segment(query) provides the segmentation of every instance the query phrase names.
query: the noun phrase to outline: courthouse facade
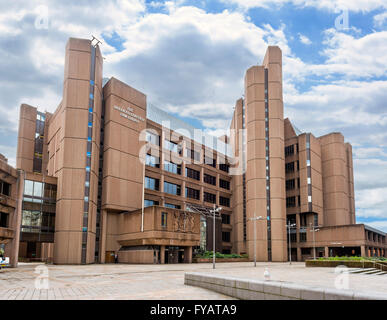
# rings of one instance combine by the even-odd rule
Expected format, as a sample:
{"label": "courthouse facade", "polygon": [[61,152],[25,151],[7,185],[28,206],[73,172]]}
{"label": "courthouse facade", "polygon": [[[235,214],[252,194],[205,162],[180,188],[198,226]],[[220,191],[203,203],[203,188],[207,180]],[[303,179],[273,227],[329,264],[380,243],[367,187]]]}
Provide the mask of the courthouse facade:
{"label": "courthouse facade", "polygon": [[[351,146],[339,132],[318,137],[308,132],[301,132],[283,115],[282,80],[282,54],[278,47],[269,47],[262,65],[248,68],[245,78],[245,96],[236,102],[229,135],[216,139],[200,132],[191,126],[148,103],[146,95],[115,78],[103,79],[103,59],[98,45],[89,40],[70,38],[66,47],[62,100],[54,113],[41,112],[35,107],[23,104],[20,109],[16,173],[14,194],[19,194],[20,204],[12,203],[16,216],[20,214],[20,225],[14,224],[15,239],[7,242],[6,248],[11,254],[11,243],[18,242],[19,260],[47,260],[59,264],[83,264],[112,262],[115,252],[122,263],[166,263],[191,262],[196,251],[212,250],[214,229],[216,252],[247,254],[252,259],[255,240],[258,261],[288,261],[290,243],[292,260],[303,260],[310,257],[340,255],[386,256],[386,234],[355,221],[353,168]],[[214,207],[221,207],[213,220]],[[253,233],[253,223],[257,227],[256,240]]]}

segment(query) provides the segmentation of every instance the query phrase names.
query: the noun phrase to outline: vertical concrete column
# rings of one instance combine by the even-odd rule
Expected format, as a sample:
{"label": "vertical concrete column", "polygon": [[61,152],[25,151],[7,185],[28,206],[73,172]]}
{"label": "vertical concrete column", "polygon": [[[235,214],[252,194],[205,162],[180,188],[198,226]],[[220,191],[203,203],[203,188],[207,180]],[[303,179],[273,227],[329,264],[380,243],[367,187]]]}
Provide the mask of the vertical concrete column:
{"label": "vertical concrete column", "polygon": [[366,255],[366,248],[363,244],[361,247],[361,257],[365,257]]}
{"label": "vertical concrete column", "polygon": [[165,263],[165,245],[161,245],[160,248],[160,263],[163,264]]}
{"label": "vertical concrete column", "polygon": [[[246,189],[246,224],[247,228],[246,241],[246,249],[249,256],[250,260],[254,258],[254,223],[256,223],[257,230],[256,235],[256,256],[258,261],[268,261],[267,224],[267,203],[266,180],[265,118],[265,70],[263,66],[253,66],[247,70],[245,77],[245,106],[247,137],[247,152]],[[249,220],[255,216],[262,216],[264,220],[255,221]]]}
{"label": "vertical concrete column", "polygon": [[301,252],[301,248],[297,247],[297,261],[301,261],[302,259]]}
{"label": "vertical concrete column", "polygon": [[189,247],[185,247],[184,250],[184,262],[187,263],[192,263],[192,248],[190,245]]}
{"label": "vertical concrete column", "polygon": [[232,235],[233,245],[233,251],[239,254],[246,251],[246,244],[244,240],[244,229],[245,225],[244,214],[245,211],[244,206],[243,177],[246,161],[245,155],[242,148],[243,131],[242,130],[244,126],[243,107],[243,99],[239,99],[236,103],[230,129],[230,139],[236,161],[231,167],[230,172],[233,176],[231,181],[232,201],[232,212],[231,221],[233,229]]}
{"label": "vertical concrete column", "polygon": [[354,185],[353,166],[353,161],[352,148],[351,144],[347,143],[345,143],[347,158],[346,160],[348,173],[348,194],[349,206],[350,224],[356,224],[355,207]]}
{"label": "vertical concrete column", "polygon": [[100,243],[100,263],[105,263],[105,259],[106,253],[105,254],[106,249],[107,225],[107,210],[102,210],[101,213],[101,220]]}
{"label": "vertical concrete column", "polygon": [[349,195],[348,191],[350,183],[348,181],[347,152],[343,135],[339,133],[332,133],[319,138],[321,145],[322,174],[323,188],[324,226],[346,225],[351,224],[352,219],[350,214],[349,205],[352,201]]}
{"label": "vertical concrete column", "polygon": [[12,241],[12,245],[11,250],[12,250],[10,258],[10,265],[13,267],[17,267],[18,263],[19,252],[20,238],[20,229],[22,217],[22,202],[24,190],[24,171],[20,170],[19,169],[18,174],[17,188],[18,186],[17,195],[17,202],[15,211],[13,216],[12,227],[15,231],[14,238]]}
{"label": "vertical concrete column", "polygon": [[58,178],[58,185],[56,212],[54,263],[61,264],[71,264],[90,263],[94,262],[95,248],[96,221],[99,161],[102,95],[102,56],[98,47],[94,48],[90,40],[69,38],[66,48],[65,69],[63,91],[62,133],[63,137],[60,141],[61,156],[56,174]]}
{"label": "vertical concrete column", "polygon": [[325,257],[329,257],[329,247],[326,246],[324,249],[325,249],[324,257],[325,255]]}
{"label": "vertical concrete column", "polygon": [[268,69],[268,110],[269,132],[269,146],[270,168],[270,191],[271,233],[272,261],[287,261],[286,223],[286,209],[285,202],[286,198],[285,185],[284,125],[283,112],[282,75],[282,53],[279,47],[275,46],[269,46],[266,53],[263,63],[264,67]]}
{"label": "vertical concrete column", "polygon": [[31,106],[24,104],[22,104],[20,108],[19,119],[19,125],[17,146],[16,161],[16,168],[21,169],[27,172],[33,172],[33,168],[34,148],[35,143],[34,136],[36,129],[37,109]]}

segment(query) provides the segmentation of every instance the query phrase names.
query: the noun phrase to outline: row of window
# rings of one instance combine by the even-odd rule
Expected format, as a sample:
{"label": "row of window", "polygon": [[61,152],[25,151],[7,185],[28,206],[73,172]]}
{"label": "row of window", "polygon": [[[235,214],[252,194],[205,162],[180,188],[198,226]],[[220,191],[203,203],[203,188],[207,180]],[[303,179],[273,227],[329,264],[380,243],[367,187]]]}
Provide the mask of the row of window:
{"label": "row of window", "polygon": [[284,150],[285,154],[285,158],[286,157],[293,155],[295,153],[295,149],[298,154],[299,150],[299,146],[297,142],[297,144],[288,146],[286,146]]}
{"label": "row of window", "polygon": [[[182,150],[180,145],[171,141],[167,140],[165,140],[164,145],[165,149],[166,149],[179,154],[180,155],[182,154]],[[201,157],[200,156],[200,152],[193,150],[187,147],[184,151],[184,156],[198,162],[200,162]],[[216,168],[217,163],[216,159],[213,158],[205,155],[204,160],[204,164],[206,164],[215,168]],[[160,144],[156,141],[159,141],[159,136],[155,137],[155,135],[151,133],[150,132],[148,136],[147,134],[147,141],[153,144],[159,145]],[[219,169],[228,173],[229,171],[229,166],[228,164],[220,163],[219,165]],[[161,161],[155,161],[158,165]]]}
{"label": "row of window", "polygon": [[[170,182],[164,181],[164,192],[169,194],[181,196],[181,186]],[[145,188],[148,189],[158,191],[160,190],[160,184],[159,179],[149,177],[145,177]],[[200,190],[188,187],[185,187],[185,197],[193,199],[200,200]],[[208,192],[204,192],[204,201],[212,203],[216,203],[216,195]],[[219,201],[220,205],[230,206],[230,199],[226,197],[219,196]]]}
{"label": "row of window", "polygon": [[297,168],[297,171],[301,170],[299,168],[299,160],[296,160],[298,161],[286,163],[285,166],[285,172],[287,173],[291,173],[295,172],[295,168]]}
{"label": "row of window", "polygon": [[37,172],[40,173],[42,172],[42,168],[43,146],[44,132],[45,120],[45,116],[43,113],[39,112],[38,111],[36,121],[35,136],[34,149],[33,168],[33,172]]}
{"label": "row of window", "polygon": [[292,190],[296,188],[296,180],[297,182],[297,187],[299,190],[300,186],[300,178],[297,178],[297,180],[295,179],[286,180],[286,190]]}
{"label": "row of window", "polygon": [[[172,173],[180,175],[181,173],[181,165],[173,163],[169,161],[164,161],[164,170]],[[185,167],[185,175],[186,177],[200,181],[200,171],[191,168]],[[160,167],[158,163],[159,162],[157,157],[147,154],[146,159],[146,165],[153,167],[158,168]],[[216,177],[208,174],[203,174],[203,182],[216,186]],[[224,189],[230,190],[230,182],[226,180],[219,179],[219,186]]]}
{"label": "row of window", "polygon": [[55,214],[51,213],[31,210],[23,210],[22,215],[21,232],[55,232]]}
{"label": "row of window", "polygon": [[29,198],[33,198],[37,200],[44,198],[45,199],[51,200],[51,202],[55,202],[56,200],[57,186],[51,184],[40,182],[28,180],[24,180],[24,200],[26,201],[39,202],[41,201],[33,201],[33,199],[29,199]]}

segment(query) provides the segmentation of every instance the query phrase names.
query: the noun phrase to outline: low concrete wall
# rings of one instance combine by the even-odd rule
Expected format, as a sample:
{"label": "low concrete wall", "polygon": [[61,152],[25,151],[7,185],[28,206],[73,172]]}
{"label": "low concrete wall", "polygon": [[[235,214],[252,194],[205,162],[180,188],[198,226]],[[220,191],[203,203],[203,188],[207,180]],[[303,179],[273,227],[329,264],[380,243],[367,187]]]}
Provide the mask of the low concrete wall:
{"label": "low concrete wall", "polygon": [[387,300],[387,295],[358,293],[350,290],[339,290],[331,288],[326,288],[314,287],[291,283],[284,282],[252,280],[235,278],[223,275],[212,275],[201,273],[185,273],[185,284],[188,285],[200,287],[227,295],[228,296],[244,300]]}

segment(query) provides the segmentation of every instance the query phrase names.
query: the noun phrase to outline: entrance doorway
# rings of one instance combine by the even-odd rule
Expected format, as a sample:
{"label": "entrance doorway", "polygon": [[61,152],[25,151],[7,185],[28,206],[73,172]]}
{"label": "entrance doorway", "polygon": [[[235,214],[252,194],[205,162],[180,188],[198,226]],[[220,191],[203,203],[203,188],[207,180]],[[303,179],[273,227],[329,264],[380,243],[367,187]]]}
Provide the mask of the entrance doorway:
{"label": "entrance doorway", "polygon": [[184,261],[184,248],[172,246],[169,246],[165,248],[165,264],[172,264],[183,263]]}
{"label": "entrance doorway", "polygon": [[36,246],[36,242],[27,242],[27,258],[32,260],[30,261],[32,261],[37,258]]}

